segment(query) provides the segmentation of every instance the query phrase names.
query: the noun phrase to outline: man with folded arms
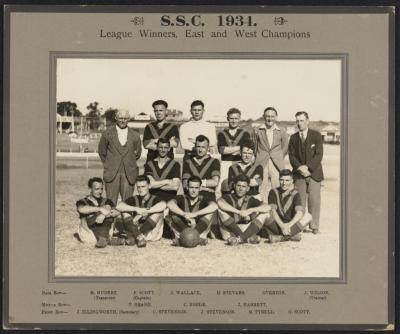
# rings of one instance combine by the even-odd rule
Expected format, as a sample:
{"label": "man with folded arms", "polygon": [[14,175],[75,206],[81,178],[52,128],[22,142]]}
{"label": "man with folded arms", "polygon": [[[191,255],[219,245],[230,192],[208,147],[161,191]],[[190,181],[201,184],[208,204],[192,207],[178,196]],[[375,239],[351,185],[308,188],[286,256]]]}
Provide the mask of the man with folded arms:
{"label": "man with folded arms", "polygon": [[122,213],[122,218],[123,229],[127,236],[126,245],[132,246],[136,244],[140,248],[146,246],[146,241],[156,241],[161,238],[163,230],[163,212],[166,207],[166,203],[160,199],[160,198],[150,194],[149,189],[150,181],[148,177],[144,175],[137,176],[136,187],[138,195],[130,197],[117,205],[116,209]]}
{"label": "man with folded arms", "polygon": [[221,224],[221,233],[224,240],[227,240],[227,244],[232,246],[247,242],[254,244],[259,243],[261,239],[258,234],[270,214],[270,209],[269,205],[247,194],[250,188],[250,180],[245,174],[241,174],[234,179],[234,193],[224,195],[218,200],[219,212],[218,211]]}
{"label": "man with folded arms", "polygon": [[218,133],[217,139],[218,141],[218,150],[221,155],[221,189],[226,182],[226,178],[227,180],[229,167],[234,163],[240,161],[240,148],[241,144],[245,142],[250,140],[250,134],[246,130],[239,127],[241,116],[241,111],[236,108],[230,108],[227,113],[227,118],[229,126]]}
{"label": "man with folded arms", "polygon": [[250,187],[248,195],[254,196],[261,201],[261,197],[259,194],[259,189],[263,179],[263,167],[259,164],[254,162],[254,154],[255,150],[254,145],[251,141],[247,141],[242,143],[240,147],[240,154],[241,160],[238,162],[233,164],[229,169],[228,175],[228,179],[229,189],[233,191],[234,182],[235,178],[240,174],[244,174],[249,177],[250,181]]}
{"label": "man with folded arms", "polygon": [[269,194],[268,201],[272,212],[271,216],[264,225],[263,233],[265,230],[271,243],[288,240],[297,241],[301,241],[301,232],[311,220],[311,215],[308,213],[304,214],[304,208],[302,205],[300,196],[293,186],[293,176],[291,170],[285,169],[280,172],[280,187],[272,189]]}
{"label": "man with folded arms", "polygon": [[210,229],[212,216],[218,208],[216,203],[207,199],[200,195],[201,182],[202,182],[200,178],[196,176],[192,176],[187,180],[188,186],[188,191],[186,195],[180,195],[168,202],[168,207],[170,211],[170,215],[166,219],[175,235],[173,245],[179,246],[179,236],[182,231],[188,227],[196,229],[199,233],[201,238],[200,241],[200,245],[206,245],[207,241],[206,237]]}
{"label": "man with folded arms", "polygon": [[211,201],[216,201],[215,192],[220,180],[220,161],[208,155],[209,139],[203,135],[196,136],[195,145],[195,156],[183,161],[183,171],[182,178],[184,190],[186,194],[188,190],[188,179],[192,176],[198,176],[201,180],[200,196],[201,195]]}
{"label": "man with folded arms", "polygon": [[188,122],[182,124],[179,129],[181,145],[185,152],[184,159],[185,160],[195,155],[195,143],[197,135],[205,135],[208,139],[209,147],[211,154],[216,153],[217,138],[215,125],[203,119],[203,116],[205,111],[203,102],[199,100],[196,100],[191,103],[190,110],[192,117]]}
{"label": "man with folded arms", "polygon": [[145,127],[143,137],[143,142],[144,148],[148,149],[147,156],[147,161],[150,161],[157,157],[157,145],[159,138],[164,138],[169,140],[170,147],[168,155],[172,160],[174,156],[173,149],[177,147],[179,143],[179,131],[177,126],[173,124],[166,121],[168,104],[165,100],[158,100],[153,102],[152,106],[153,108],[156,121],[150,123]]}
{"label": "man with folded arms", "polygon": [[169,157],[170,147],[170,141],[165,138],[159,138],[157,145],[158,156],[155,159],[147,161],[144,167],[145,175],[147,175],[150,180],[150,194],[160,197],[162,200],[167,202],[171,199],[175,197],[180,186],[180,181],[181,169],[179,163]]}

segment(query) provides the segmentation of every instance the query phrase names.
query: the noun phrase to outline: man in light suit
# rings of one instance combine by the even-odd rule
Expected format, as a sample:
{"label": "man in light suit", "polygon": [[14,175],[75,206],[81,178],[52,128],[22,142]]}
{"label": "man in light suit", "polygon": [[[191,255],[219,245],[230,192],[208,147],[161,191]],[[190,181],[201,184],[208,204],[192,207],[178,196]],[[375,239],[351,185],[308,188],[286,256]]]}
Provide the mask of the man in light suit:
{"label": "man in light suit", "polygon": [[256,163],[262,165],[264,169],[263,177],[263,181],[260,188],[261,199],[266,202],[267,200],[268,194],[271,189],[279,187],[279,172],[285,168],[284,159],[288,150],[288,136],[285,129],[276,125],[277,111],[274,107],[269,107],[264,110],[263,118],[264,117],[265,124],[259,127],[254,129],[253,137],[255,143]]}
{"label": "man in light suit", "polygon": [[299,131],[291,136],[289,143],[289,159],[293,169],[293,174],[295,182],[295,186],[300,195],[302,203],[304,207],[308,206],[308,211],[312,216],[312,220],[310,223],[310,228],[314,234],[319,234],[319,222],[321,197],[320,193],[321,187],[321,181],[324,179],[322,166],[321,162],[323,157],[323,143],[321,134],[317,131],[308,128],[309,124],[309,117],[306,111],[301,111],[296,113],[295,117],[297,126]]}
{"label": "man in light suit", "polygon": [[119,110],[116,115],[116,125],[104,131],[99,142],[98,151],[100,158],[103,163],[104,169],[103,178],[105,182],[105,187],[107,196],[115,205],[117,202],[119,193],[123,201],[132,196],[138,170],[136,162],[140,157],[141,153],[141,141],[138,132],[128,127],[128,123],[130,116],[128,111],[124,110]]}

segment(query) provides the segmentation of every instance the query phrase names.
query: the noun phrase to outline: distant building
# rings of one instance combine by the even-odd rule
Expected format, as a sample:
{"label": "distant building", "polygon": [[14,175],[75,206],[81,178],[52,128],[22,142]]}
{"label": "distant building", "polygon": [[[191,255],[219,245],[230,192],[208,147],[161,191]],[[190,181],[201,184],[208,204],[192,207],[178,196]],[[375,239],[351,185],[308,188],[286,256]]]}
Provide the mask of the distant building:
{"label": "distant building", "polygon": [[251,124],[251,125],[253,128],[257,128],[264,124],[264,122],[262,121],[253,121]]}
{"label": "distant building", "polygon": [[150,123],[146,120],[138,120],[134,119],[136,120],[130,120],[128,123],[128,127],[136,129],[144,129],[147,124],[149,124]]}
{"label": "distant building", "polygon": [[175,109],[168,109],[166,119],[169,121],[181,122],[183,119],[183,112],[179,110]]}
{"label": "distant building", "polygon": [[145,113],[146,112],[142,112],[138,114],[133,117],[134,120],[137,121],[150,121],[151,119],[150,115]]}
{"label": "distant building", "polygon": [[334,125],[329,125],[323,128],[322,127],[321,133],[324,142],[329,143],[339,143],[340,141],[340,130],[338,126]]}

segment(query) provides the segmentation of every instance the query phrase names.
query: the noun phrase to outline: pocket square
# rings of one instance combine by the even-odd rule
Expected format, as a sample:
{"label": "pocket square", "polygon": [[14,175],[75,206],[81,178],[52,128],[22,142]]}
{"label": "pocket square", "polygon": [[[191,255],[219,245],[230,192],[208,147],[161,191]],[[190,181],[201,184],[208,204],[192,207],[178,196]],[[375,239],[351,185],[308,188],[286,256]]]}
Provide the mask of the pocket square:
{"label": "pocket square", "polygon": [[311,148],[314,148],[315,146],[315,144],[313,144],[312,143]]}

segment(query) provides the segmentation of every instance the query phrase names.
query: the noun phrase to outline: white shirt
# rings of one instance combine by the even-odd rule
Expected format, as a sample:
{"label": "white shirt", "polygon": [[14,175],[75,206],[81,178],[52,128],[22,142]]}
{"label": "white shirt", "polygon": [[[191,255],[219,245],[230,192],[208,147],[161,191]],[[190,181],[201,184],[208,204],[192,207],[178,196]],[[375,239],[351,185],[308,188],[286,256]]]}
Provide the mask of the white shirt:
{"label": "white shirt", "polygon": [[[183,149],[188,150],[192,150],[194,146],[194,142],[198,135],[202,135],[206,136],[209,140],[209,145],[216,147],[217,142],[216,131],[215,125],[204,120],[194,121],[196,120],[190,120],[180,126],[180,142]],[[190,139],[194,141],[192,142],[190,140]]]}
{"label": "white shirt", "polygon": [[260,126],[260,129],[265,129],[266,134],[267,136],[268,142],[271,148],[273,141],[273,131],[276,130],[280,130],[278,126],[275,123],[271,128],[267,128],[265,124],[264,124]]}
{"label": "white shirt", "polygon": [[123,147],[125,145],[127,141],[128,131],[128,127],[122,129],[118,126],[116,126],[118,137],[120,143]]}
{"label": "white shirt", "polygon": [[306,130],[300,131],[299,132],[300,138],[301,140],[301,135],[303,132],[304,137],[304,141],[307,137],[308,132],[308,128],[304,129]]}

